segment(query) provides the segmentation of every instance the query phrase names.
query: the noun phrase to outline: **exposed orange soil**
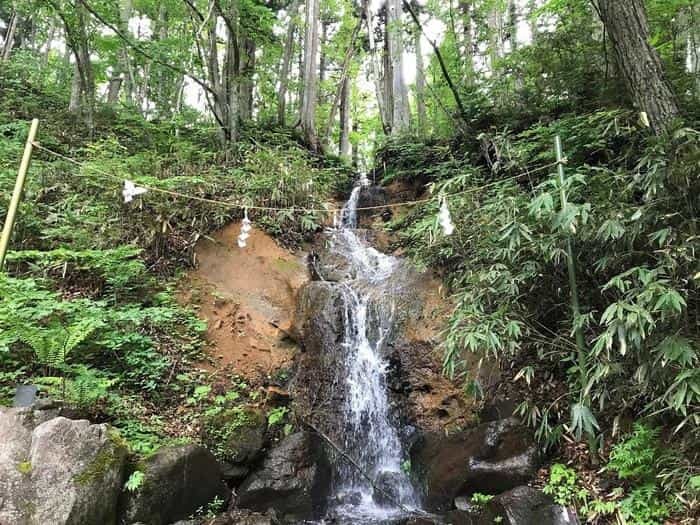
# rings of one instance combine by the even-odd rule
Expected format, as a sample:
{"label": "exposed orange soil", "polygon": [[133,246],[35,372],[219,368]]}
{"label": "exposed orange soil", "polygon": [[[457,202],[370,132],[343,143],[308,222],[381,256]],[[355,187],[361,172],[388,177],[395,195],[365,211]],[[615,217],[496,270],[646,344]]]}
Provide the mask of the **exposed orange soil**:
{"label": "exposed orange soil", "polygon": [[270,236],[254,228],[243,250],[236,245],[241,223],[232,223],[212,236],[199,242],[196,248],[197,269],[189,273],[180,284],[180,300],[198,309],[199,316],[208,322],[207,334],[209,361],[201,366],[216,373],[238,374],[252,381],[261,382],[275,372],[290,365],[296,346],[288,337],[295,309],[297,291],[309,279],[303,253],[294,254],[278,246]]}

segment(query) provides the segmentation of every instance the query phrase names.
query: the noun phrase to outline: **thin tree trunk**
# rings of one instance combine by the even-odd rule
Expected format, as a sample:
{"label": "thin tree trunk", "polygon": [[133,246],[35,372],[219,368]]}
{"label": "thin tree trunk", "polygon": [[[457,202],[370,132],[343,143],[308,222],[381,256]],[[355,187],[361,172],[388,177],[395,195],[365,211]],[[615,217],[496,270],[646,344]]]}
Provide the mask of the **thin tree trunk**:
{"label": "thin tree trunk", "polygon": [[321,145],[317,134],[315,116],[318,99],[318,70],[317,65],[319,49],[319,15],[320,9],[319,0],[306,0],[306,28],[305,32],[303,69],[304,75],[304,85],[301,112],[301,128],[308,145],[315,151],[321,151]]}
{"label": "thin tree trunk", "polygon": [[460,95],[458,90],[451,77],[444,59],[437,44],[428,37],[416,13],[411,6],[406,0],[403,0],[403,4],[407,9],[418,29],[426,38],[430,44],[434,52],[440,66],[442,74],[452,94],[458,108],[459,114],[464,124],[468,124],[468,116]]}
{"label": "thin tree trunk", "polygon": [[643,0],[599,0],[599,11],[612,42],[618,68],[622,74],[628,91],[637,106],[646,116],[653,131],[658,135],[667,131],[672,123],[680,115],[675,95],[665,76],[659,55],[649,42],[649,30]]}
{"label": "thin tree trunk", "polygon": [[12,50],[14,46],[15,39],[15,35],[18,19],[18,15],[15,13],[13,13],[10,18],[5,34],[4,39],[3,46],[0,54],[0,58],[5,61],[9,60]]}
{"label": "thin tree trunk", "polygon": [[463,81],[466,86],[473,86],[475,82],[474,47],[474,23],[472,13],[472,0],[463,0],[460,4],[460,8],[463,25],[463,45],[465,49],[462,57],[463,77]]}
{"label": "thin tree trunk", "polygon": [[321,32],[319,50],[320,55],[319,66],[319,82],[322,83],[325,81],[326,77],[327,62],[327,58],[325,50],[325,45],[327,41],[327,35],[329,23],[326,19],[321,21]]}
{"label": "thin tree trunk", "polygon": [[415,84],[416,90],[417,122],[417,132],[420,134],[424,133],[427,123],[425,93],[425,73],[423,61],[421,40],[423,36],[417,27],[414,34],[416,61],[416,80]]}
{"label": "thin tree trunk", "polygon": [[71,81],[71,87],[69,103],[68,110],[72,113],[78,113],[80,109],[81,86],[80,73],[76,62],[73,66],[73,70],[74,70]]}
{"label": "thin tree trunk", "polygon": [[389,128],[389,118],[386,101],[384,97],[380,75],[380,67],[377,59],[376,46],[374,35],[374,29],[372,21],[372,14],[370,4],[368,0],[364,0],[363,5],[368,33],[370,61],[371,74],[375,89],[380,118],[384,132],[387,133]]}
{"label": "thin tree trunk", "polygon": [[243,121],[252,119],[253,113],[253,102],[254,82],[255,64],[256,42],[250,38],[243,38],[241,67],[240,84],[240,117]]}
{"label": "thin tree trunk", "polygon": [[346,75],[343,80],[341,93],[340,116],[340,128],[339,151],[341,158],[348,159],[350,152],[350,81],[348,76]]}
{"label": "thin tree trunk", "polygon": [[410,127],[410,110],[407,89],[403,74],[403,47],[402,0],[389,0],[387,16],[388,34],[388,41],[391,61],[392,81],[392,100],[393,104],[391,134],[399,134],[407,132]]}
{"label": "thin tree trunk", "polygon": [[350,43],[346,51],[341,68],[341,76],[337,86],[335,95],[329,112],[329,116],[324,138],[325,143],[329,143],[334,124],[337,111],[341,104],[342,92],[346,81],[348,77],[351,63],[356,50],[356,41],[360,31],[362,23],[362,19],[359,19],[352,33]]}
{"label": "thin tree trunk", "polygon": [[279,87],[277,95],[277,105],[278,123],[283,127],[286,122],[286,100],[292,61],[292,56],[294,51],[295,35],[297,27],[296,22],[296,14],[298,7],[298,3],[296,2],[291,6],[289,14],[290,19],[287,31],[284,51],[279,76]]}

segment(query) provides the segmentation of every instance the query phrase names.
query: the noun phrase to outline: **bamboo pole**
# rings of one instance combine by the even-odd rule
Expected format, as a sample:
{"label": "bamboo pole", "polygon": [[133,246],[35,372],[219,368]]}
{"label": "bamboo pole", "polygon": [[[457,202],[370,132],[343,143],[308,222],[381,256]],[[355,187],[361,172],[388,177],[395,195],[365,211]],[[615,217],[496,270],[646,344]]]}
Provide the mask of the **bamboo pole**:
{"label": "bamboo pole", "polygon": [[[570,286],[571,302],[571,307],[574,320],[576,345],[578,353],[578,363],[581,380],[581,386],[582,392],[586,387],[587,379],[586,366],[586,358],[585,341],[581,327],[576,325],[580,316],[580,307],[578,298],[578,294],[575,262],[570,234],[567,231],[566,245],[568,277]],[[561,137],[556,134],[555,141],[555,149],[559,179],[560,187],[560,197],[562,211],[567,207],[567,198],[564,186],[565,182],[564,164],[565,162],[563,155]]]}
{"label": "bamboo pole", "polygon": [[25,182],[27,173],[31,158],[33,145],[37,133],[39,121],[38,119],[33,119],[31,124],[14,189],[8,209],[4,226],[0,240],[0,271],[2,271],[18,208]]}

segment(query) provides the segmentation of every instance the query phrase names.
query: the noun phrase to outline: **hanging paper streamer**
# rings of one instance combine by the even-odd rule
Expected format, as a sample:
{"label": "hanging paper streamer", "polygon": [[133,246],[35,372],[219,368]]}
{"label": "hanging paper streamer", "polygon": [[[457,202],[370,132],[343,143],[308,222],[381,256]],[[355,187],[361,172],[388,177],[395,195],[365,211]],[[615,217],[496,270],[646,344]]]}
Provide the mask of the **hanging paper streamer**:
{"label": "hanging paper streamer", "polygon": [[241,230],[239,235],[237,241],[239,248],[245,248],[247,244],[246,241],[249,238],[251,229],[252,229],[251,222],[248,217],[247,208],[244,211],[244,217],[242,223]]}
{"label": "hanging paper streamer", "polygon": [[146,193],[147,189],[142,187],[136,186],[135,183],[129,180],[124,180],[124,187],[122,192],[125,204],[132,201],[134,197]]}
{"label": "hanging paper streamer", "polygon": [[442,229],[445,236],[451,235],[454,231],[455,227],[452,222],[451,217],[448,206],[446,196],[441,196],[441,205],[440,210],[438,216],[438,221]]}

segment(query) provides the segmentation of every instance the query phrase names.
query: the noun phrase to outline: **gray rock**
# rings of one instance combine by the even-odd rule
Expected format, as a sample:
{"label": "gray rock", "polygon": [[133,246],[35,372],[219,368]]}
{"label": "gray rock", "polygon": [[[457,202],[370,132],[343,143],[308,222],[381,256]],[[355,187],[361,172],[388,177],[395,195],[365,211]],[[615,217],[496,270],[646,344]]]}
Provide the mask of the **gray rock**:
{"label": "gray rock", "polygon": [[57,525],[102,525],[116,523],[117,500],[122,484],[127,450],[114,430],[107,425],[95,425],[86,420],[72,420],[61,417],[53,417],[53,411],[41,411],[30,408],[0,409],[0,505],[0,523],[19,525],[42,523]]}
{"label": "gray rock", "polygon": [[520,486],[497,496],[487,504],[486,508],[478,520],[478,525],[489,525],[499,520],[503,525],[580,525],[576,512],[571,509],[555,504],[553,500],[538,490],[527,486]]}
{"label": "gray rock", "polygon": [[238,489],[237,507],[262,512],[272,509],[286,522],[295,522],[322,517],[324,513],[330,486],[330,466],[319,437],[309,432],[298,432],[287,437],[276,447],[269,452],[261,468],[250,475]]}
{"label": "gray rock", "polygon": [[411,452],[412,463],[423,480],[425,489],[425,502],[428,508],[434,510],[448,510],[456,496],[478,492],[496,494],[523,484],[535,475],[538,465],[537,449],[528,430],[522,427],[515,418],[510,418],[480,425],[475,428],[448,436],[438,433],[429,433],[417,441]]}
{"label": "gray rock", "polygon": [[376,478],[374,482],[375,488],[373,495],[373,499],[379,504],[394,505],[399,501],[401,501],[401,493],[400,488],[405,479],[405,475],[398,472],[388,472],[381,472]]}
{"label": "gray rock", "polygon": [[38,389],[35,385],[21,385],[16,386],[15,395],[13,399],[13,407],[28,407],[32,405],[36,400]]}
{"label": "gray rock", "polygon": [[218,517],[211,525],[278,525],[279,523],[274,512],[269,512],[264,514],[243,510],[237,510]]}
{"label": "gray rock", "polygon": [[139,521],[153,525],[164,525],[185,519],[197,511],[200,507],[204,508],[217,497],[225,502],[228,498],[229,492],[223,481],[218,463],[210,452],[198,445],[185,445],[162,448],[143,462],[138,468],[144,473],[144,482],[135,492],[123,492],[120,504],[120,515],[123,523],[131,523]]}

